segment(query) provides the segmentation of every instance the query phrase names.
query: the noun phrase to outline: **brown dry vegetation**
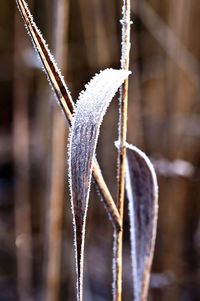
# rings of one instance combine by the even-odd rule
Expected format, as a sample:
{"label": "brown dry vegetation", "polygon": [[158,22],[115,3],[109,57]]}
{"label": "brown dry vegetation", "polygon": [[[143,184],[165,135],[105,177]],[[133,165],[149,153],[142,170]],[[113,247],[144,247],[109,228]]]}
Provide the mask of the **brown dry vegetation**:
{"label": "brown dry vegetation", "polygon": [[[72,220],[67,185],[67,136],[63,115],[58,108],[44,74],[38,67],[38,61],[13,0],[0,2],[0,154],[0,301],[29,300],[75,300],[75,277]],[[200,42],[199,34],[200,20],[200,4],[198,0],[162,1],[153,0],[149,1],[133,0],[132,5],[131,58],[130,63],[133,74],[130,78],[129,99],[128,142],[140,147],[153,159],[166,159],[172,162],[178,159],[185,160],[193,165],[187,165],[183,176],[178,175],[179,168],[175,167],[170,175],[165,168],[164,173],[158,174],[160,187],[158,231],[151,283],[150,300],[168,301],[173,300],[194,301],[200,299],[199,283],[200,253],[200,207],[199,203],[200,189],[200,131],[199,76]],[[67,0],[33,0],[28,2],[38,25],[56,58],[75,100],[85,84],[98,70],[110,67],[119,68],[121,31],[119,20],[121,16],[121,1]],[[91,196],[86,236],[85,291],[85,300],[111,300],[112,288],[112,224],[108,221],[105,211],[94,190]],[[115,198],[116,192],[116,160],[117,154],[113,143],[117,138],[117,120],[118,106],[117,100],[112,103],[103,123],[97,153],[108,185]],[[128,218],[125,210],[123,292],[123,300],[131,300],[132,292]],[[57,233],[51,231],[50,213],[58,224]],[[66,6],[58,11],[60,23],[55,18],[58,2]],[[55,267],[50,259],[55,256],[60,259]],[[59,244],[62,248],[59,257]]]}

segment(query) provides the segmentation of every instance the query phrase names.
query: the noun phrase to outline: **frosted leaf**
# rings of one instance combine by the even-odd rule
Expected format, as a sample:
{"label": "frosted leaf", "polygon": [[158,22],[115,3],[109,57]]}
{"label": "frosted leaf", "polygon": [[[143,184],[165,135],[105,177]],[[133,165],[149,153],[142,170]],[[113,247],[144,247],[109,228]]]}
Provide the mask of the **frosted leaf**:
{"label": "frosted leaf", "polygon": [[130,229],[131,245],[132,270],[133,276],[134,301],[139,301],[146,300],[149,285],[150,271],[153,257],[157,225],[158,203],[158,188],[156,175],[153,166],[147,156],[140,150],[134,146],[127,144],[126,175],[126,189],[129,206]]}
{"label": "frosted leaf", "polygon": [[76,259],[77,269],[78,300],[82,300],[82,289],[83,267],[84,242],[85,236],[85,225],[91,181],[92,169],[92,162],[94,158],[99,130],[102,120],[107,108],[118,89],[131,72],[123,70],[106,69],[98,74],[85,86],[86,90],[80,93],[72,122],[71,135],[69,145],[69,160],[70,182],[70,186],[72,201],[72,207],[75,226]]}

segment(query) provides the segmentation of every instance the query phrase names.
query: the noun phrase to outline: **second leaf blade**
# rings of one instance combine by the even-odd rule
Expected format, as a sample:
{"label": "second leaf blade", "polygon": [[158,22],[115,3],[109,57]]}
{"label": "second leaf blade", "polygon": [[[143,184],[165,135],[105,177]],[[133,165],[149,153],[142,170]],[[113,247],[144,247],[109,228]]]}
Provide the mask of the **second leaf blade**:
{"label": "second leaf blade", "polygon": [[156,175],[152,164],[146,155],[140,150],[137,147],[127,144],[126,153],[127,151],[126,182],[126,188],[128,201],[130,225],[131,249],[132,268],[134,295],[134,301],[146,301],[147,297],[150,277],[150,271],[153,257],[156,233],[157,226],[158,204],[158,188]]}

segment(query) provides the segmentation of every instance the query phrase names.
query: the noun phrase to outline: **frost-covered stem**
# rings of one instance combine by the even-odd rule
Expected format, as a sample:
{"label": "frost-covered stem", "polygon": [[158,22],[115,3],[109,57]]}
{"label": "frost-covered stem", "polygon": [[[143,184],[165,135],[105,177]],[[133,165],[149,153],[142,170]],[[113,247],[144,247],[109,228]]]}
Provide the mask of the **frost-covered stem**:
{"label": "frost-covered stem", "polygon": [[[120,95],[120,105],[119,136],[119,144],[118,163],[118,191],[117,204],[121,222],[122,228],[115,231],[114,240],[114,278],[113,299],[116,301],[122,301],[122,265],[123,267],[122,258],[122,252],[123,230],[124,201],[125,179],[125,169],[126,147],[127,123],[128,87],[128,79],[126,79],[123,84],[121,88]],[[122,37],[121,60],[121,68],[129,71],[129,63],[130,41],[130,0],[123,0],[122,13],[122,18],[121,22],[122,26]]]}
{"label": "frost-covered stem", "polygon": [[71,119],[71,113],[74,109],[74,105],[70,94],[67,88],[63,78],[50,52],[47,45],[35,23],[26,3],[24,0],[16,0],[18,7],[23,19],[34,46],[40,58],[43,65],[44,69],[58,99],[60,105],[66,117],[70,121]]}
{"label": "frost-covered stem", "polygon": [[[71,96],[67,88],[63,78],[53,59],[49,50],[41,34],[33,20],[33,19],[26,3],[24,0],[16,0],[19,10],[23,18],[25,24],[30,35],[35,48],[38,53],[49,80],[60,104],[62,110],[64,114],[70,125],[71,125],[72,115],[74,108],[74,104]],[[104,201],[107,208],[112,221],[116,228],[120,228],[120,220],[118,210],[113,199],[105,182],[99,168],[97,163],[95,161],[93,164],[93,175],[101,193]]]}

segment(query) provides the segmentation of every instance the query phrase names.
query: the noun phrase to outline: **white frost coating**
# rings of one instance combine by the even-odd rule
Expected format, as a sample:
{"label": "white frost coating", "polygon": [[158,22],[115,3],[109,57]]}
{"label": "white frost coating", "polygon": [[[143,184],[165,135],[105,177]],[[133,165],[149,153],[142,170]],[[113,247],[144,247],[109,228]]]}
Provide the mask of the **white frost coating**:
{"label": "white frost coating", "polygon": [[[84,213],[82,228],[80,264],[80,277],[78,283],[79,290],[78,295],[78,300],[82,300],[82,288],[83,266],[84,248],[85,226],[89,195],[91,182],[92,170],[92,162],[94,158],[97,141],[99,133],[99,130],[102,120],[111,101],[118,89],[131,72],[123,70],[106,69],[98,74],[85,86],[86,90],[80,93],[72,120],[71,134],[69,140],[69,177],[72,207],[74,221],[76,216],[80,215],[80,211]],[[78,266],[77,257],[77,242],[76,245],[76,263]],[[82,191],[80,187],[84,186],[84,193],[81,193]],[[75,230],[75,235],[81,234],[76,232],[77,226]],[[77,183],[79,183],[79,187],[77,187]],[[87,183],[86,187],[83,185]]]}
{"label": "white frost coating", "polygon": [[79,115],[79,120],[74,119],[73,124],[78,123],[82,118],[86,123],[89,118],[90,122],[102,121],[102,119],[110,102],[114,96],[118,89],[131,72],[130,71],[110,69],[105,69],[107,70],[101,71],[98,75],[97,73],[89,83],[85,85],[86,90],[81,92],[77,102],[75,115]]}

